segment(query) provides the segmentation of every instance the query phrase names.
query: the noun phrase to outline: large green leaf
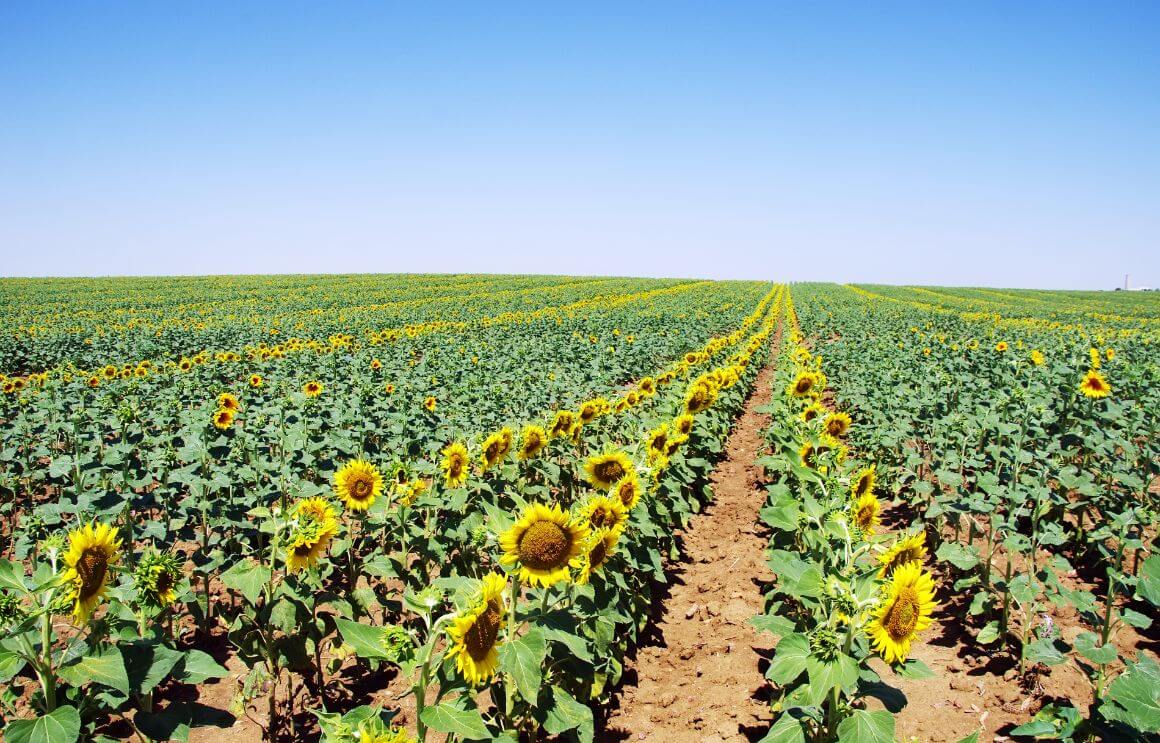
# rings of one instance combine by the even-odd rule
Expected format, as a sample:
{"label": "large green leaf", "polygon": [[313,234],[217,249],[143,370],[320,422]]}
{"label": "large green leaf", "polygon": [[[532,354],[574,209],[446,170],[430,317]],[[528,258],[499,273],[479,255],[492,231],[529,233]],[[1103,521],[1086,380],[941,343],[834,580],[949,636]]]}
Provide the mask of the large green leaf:
{"label": "large green leaf", "polygon": [[62,706],[47,715],[30,720],[12,720],[4,730],[4,739],[9,743],[73,743],[78,740],[80,734],[81,720],[77,709],[71,706]]}
{"label": "large green leaf", "polygon": [[467,710],[459,709],[447,703],[442,703],[435,706],[424,709],[421,715],[421,719],[430,729],[444,733],[453,733],[467,740],[488,740],[491,736],[479,712],[474,709]]}
{"label": "large green leaf", "polygon": [[120,647],[109,646],[95,655],[83,656],[73,663],[59,669],[59,675],[70,684],[80,687],[88,683],[95,683],[110,687],[128,696],[130,690],[130,684]]}
{"label": "large green leaf", "polygon": [[559,735],[567,731],[574,730],[582,743],[590,743],[594,736],[594,724],[592,710],[586,705],[579,702],[562,689],[552,688],[552,704],[548,709],[544,724],[544,730],[553,735]]}
{"label": "large green leaf", "polygon": [[1154,659],[1142,654],[1136,663],[1129,663],[1127,669],[1113,681],[1100,708],[1100,712],[1109,719],[1118,721],[1144,733],[1160,733],[1160,668]]}
{"label": "large green leaf", "polygon": [[534,705],[539,693],[542,677],[542,666],[546,650],[546,645],[543,633],[538,629],[533,629],[523,636],[513,641],[500,646],[499,651],[501,669],[512,676],[522,697]]}
{"label": "large green leaf", "polygon": [[182,682],[192,684],[199,684],[210,678],[225,678],[229,672],[225,667],[219,664],[209,655],[202,651],[194,649],[186,652],[184,657],[177,665],[174,671],[174,677]]}
{"label": "large green leaf", "polygon": [[240,592],[251,604],[256,604],[271,576],[271,571],[265,566],[253,560],[246,559],[238,562],[220,575],[221,580],[227,587]]}
{"label": "large green leaf", "polygon": [[765,675],[768,679],[782,686],[786,685],[794,681],[805,669],[810,650],[808,638],[802,634],[791,634],[782,638],[778,643],[775,654]]}
{"label": "large green leaf", "polygon": [[342,618],[335,618],[335,621],[344,642],[352,647],[359,657],[369,659],[387,659],[391,657],[383,643],[384,635],[383,628],[366,625],[358,622]]}
{"label": "large green leaf", "polygon": [[864,710],[855,710],[852,715],[841,722],[838,727],[838,737],[839,743],[893,743],[894,739],[895,721],[892,713],[885,710],[870,711]]}

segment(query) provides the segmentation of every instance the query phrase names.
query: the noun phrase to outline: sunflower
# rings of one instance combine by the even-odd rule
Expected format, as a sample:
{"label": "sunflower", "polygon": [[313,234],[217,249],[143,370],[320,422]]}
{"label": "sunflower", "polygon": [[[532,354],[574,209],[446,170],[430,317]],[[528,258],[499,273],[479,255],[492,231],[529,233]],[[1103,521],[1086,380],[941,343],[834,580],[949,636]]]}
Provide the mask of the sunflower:
{"label": "sunflower", "polygon": [[616,546],[621,530],[604,528],[593,531],[587,541],[580,561],[578,574],[576,580],[577,585],[584,585],[588,583],[593,573],[597,572],[604,566],[615,551]]}
{"label": "sunflower", "polygon": [[285,559],[287,570],[293,572],[313,566],[325,552],[338,529],[333,507],[322,498],[314,497],[299,502],[295,507],[294,512],[297,522],[287,547]]}
{"label": "sunflower", "polygon": [[672,429],[681,436],[689,436],[692,432],[695,420],[694,416],[686,413],[679,416],[672,422]]}
{"label": "sunflower", "polygon": [[895,570],[867,630],[873,648],[890,664],[904,662],[909,654],[911,644],[918,632],[927,628],[931,623],[931,614],[936,606],[934,599],[934,582],[930,574],[923,571],[921,565],[913,562],[901,566]]}
{"label": "sunflower", "polygon": [[303,387],[303,392],[310,397],[316,397],[321,394],[324,388],[323,384],[317,381],[308,381]]}
{"label": "sunflower", "polygon": [[1007,351],[1009,347],[1008,343],[1004,341],[1000,341],[994,347],[996,352],[1002,353]]}
{"label": "sunflower", "polygon": [[430,412],[434,412],[436,408],[437,404],[437,400],[434,396],[430,396],[430,395],[425,398],[423,403],[423,407]]}
{"label": "sunflower", "polygon": [[666,451],[669,438],[669,428],[668,424],[661,424],[648,433],[646,440],[647,455],[649,462],[653,462],[658,458],[665,456]]}
{"label": "sunflower", "polygon": [[685,398],[684,407],[686,414],[696,414],[710,407],[716,399],[717,388],[706,374],[694,380],[688,389]]}
{"label": "sunflower", "polygon": [[[87,381],[88,387],[93,388],[99,387],[100,383],[100,378],[94,374],[92,377],[91,375]],[[6,382],[5,392],[15,391],[14,387],[10,390]]]}
{"label": "sunflower", "polygon": [[805,397],[811,394],[818,382],[818,378],[815,373],[808,371],[799,371],[787,390],[787,394],[794,397]]}
{"label": "sunflower", "polygon": [[483,443],[481,458],[485,472],[500,463],[504,460],[509,452],[513,435],[509,428],[505,427],[490,435]]}
{"label": "sunflower", "polygon": [[1096,399],[1107,397],[1111,392],[1111,387],[1103,376],[1096,369],[1091,369],[1084,376],[1079,386],[1080,393],[1089,398]]}
{"label": "sunflower", "polygon": [[851,417],[847,414],[843,412],[836,412],[831,414],[825,419],[824,428],[827,434],[836,437],[844,435],[848,430],[851,424]]}
{"label": "sunflower", "polygon": [[851,490],[853,498],[857,499],[873,492],[876,479],[875,467],[873,465],[860,471],[857,475],[851,482]]}
{"label": "sunflower", "polygon": [[369,509],[377,497],[382,494],[384,482],[382,475],[375,466],[361,459],[355,459],[346,463],[334,476],[334,490],[350,511],[365,511]]}
{"label": "sunflower", "polygon": [[446,487],[451,488],[457,488],[463,486],[469,474],[469,454],[465,445],[460,442],[453,442],[442,451],[444,456],[442,467],[445,473]]}
{"label": "sunflower", "polygon": [[575,423],[575,413],[565,410],[560,410],[555,413],[553,420],[549,428],[550,435],[554,438],[569,435]]}
{"label": "sunflower", "polygon": [[521,436],[521,441],[518,454],[519,460],[527,460],[536,457],[544,448],[547,445],[548,437],[545,431],[540,426],[532,425],[526,425],[523,430]]}
{"label": "sunflower", "polygon": [[133,572],[134,582],[141,600],[159,607],[167,607],[176,601],[176,588],[181,575],[181,568],[175,555],[160,552],[154,548],[149,548],[138,560]]}
{"label": "sunflower", "polygon": [[807,423],[823,415],[827,412],[826,408],[818,402],[812,402],[803,409],[799,415],[802,421]]}
{"label": "sunflower", "polygon": [[628,507],[617,497],[611,497],[600,495],[591,499],[581,508],[580,512],[584,519],[592,529],[618,529],[623,527],[627,521]]}
{"label": "sunflower", "polygon": [[520,519],[506,532],[499,537],[499,544],[504,553],[500,563],[507,565],[519,563],[519,579],[526,583],[547,587],[555,583],[569,578],[569,565],[580,553],[589,531],[587,525],[574,519],[556,504],[550,508],[540,504],[533,504],[526,509]]}
{"label": "sunflower", "polygon": [[447,630],[450,641],[448,657],[455,657],[458,671],[472,686],[478,686],[490,680],[499,668],[498,648],[501,643],[500,633],[506,622],[505,594],[507,586],[506,578],[500,573],[491,573],[483,578],[481,595],[472,607],[461,612],[452,621]]}
{"label": "sunflower", "polygon": [[875,495],[867,493],[851,503],[851,514],[855,525],[867,536],[872,536],[880,522],[880,503]]}
{"label": "sunflower", "polygon": [[388,383],[384,385],[384,390],[388,395],[393,394],[396,388],[392,383]]}
{"label": "sunflower", "polygon": [[656,390],[656,381],[650,377],[645,377],[640,380],[638,386],[640,390],[644,395],[649,396],[653,395]]}
{"label": "sunflower", "polygon": [[239,399],[234,395],[227,392],[223,392],[217,398],[218,407],[224,410],[237,411],[240,407]]}
{"label": "sunflower", "polygon": [[119,561],[121,541],[117,539],[118,529],[107,525],[91,523],[69,533],[69,548],[63,558],[66,568],[61,577],[61,583],[71,583],[74,604],[73,615],[78,624],[86,623],[105,592],[109,578],[109,568]]}
{"label": "sunflower", "polygon": [[1037,350],[1032,350],[1029,356],[1031,363],[1036,366],[1040,366],[1044,364],[1045,358],[1044,354],[1040,351],[1036,349]]}
{"label": "sunflower", "polygon": [[597,416],[601,411],[601,401],[598,399],[588,401],[582,404],[579,411],[579,419],[582,424],[587,424]]}
{"label": "sunflower", "polygon": [[585,469],[589,482],[595,487],[602,490],[606,490],[619,481],[634,471],[631,460],[624,452],[610,452],[590,457],[585,464]]}
{"label": "sunflower", "polygon": [[373,370],[377,370],[381,369],[382,364],[379,359],[375,358],[370,363],[370,368]]}
{"label": "sunflower", "polygon": [[178,363],[178,369],[182,372],[187,372],[191,370],[193,366],[193,362],[186,358],[182,358]]}
{"label": "sunflower", "polygon": [[1114,359],[1115,355],[1115,350],[1109,347],[1105,349],[1105,354],[1106,360],[1110,362]]}
{"label": "sunflower", "polygon": [[627,476],[620,480],[611,490],[625,507],[630,510],[636,506],[641,496],[641,490],[639,480],[635,472],[630,472]]}
{"label": "sunflower", "polygon": [[1101,365],[1102,356],[1097,348],[1091,347],[1093,348],[1089,348],[1089,354],[1090,364],[1093,369],[1099,369]]}
{"label": "sunflower", "polygon": [[822,447],[815,446],[813,442],[805,441],[799,449],[799,460],[802,466],[813,469],[818,468],[818,457],[826,451]]}
{"label": "sunflower", "polygon": [[878,558],[881,567],[878,574],[878,578],[884,578],[901,566],[911,563],[921,563],[927,553],[925,542],[925,533],[918,532],[911,535],[900,538]]}
{"label": "sunflower", "polygon": [[235,420],[235,415],[233,410],[223,408],[216,410],[211,419],[214,426],[220,430],[227,430],[232,426]]}
{"label": "sunflower", "polygon": [[102,371],[103,376],[107,379],[114,379],[119,375],[119,370],[113,365],[106,365]]}

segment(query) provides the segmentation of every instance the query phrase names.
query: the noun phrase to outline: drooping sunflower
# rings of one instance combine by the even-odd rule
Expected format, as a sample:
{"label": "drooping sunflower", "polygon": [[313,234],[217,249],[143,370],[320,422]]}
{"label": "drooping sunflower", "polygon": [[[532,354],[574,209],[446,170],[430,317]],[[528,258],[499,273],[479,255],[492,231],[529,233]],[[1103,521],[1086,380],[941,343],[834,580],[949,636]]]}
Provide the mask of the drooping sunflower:
{"label": "drooping sunflower", "polygon": [[316,397],[321,394],[324,388],[323,383],[316,381],[309,381],[303,385],[303,392],[310,397]]}
{"label": "drooping sunflower", "polygon": [[1100,399],[1108,396],[1111,392],[1111,388],[1108,382],[1099,372],[1094,369],[1090,369],[1084,376],[1080,383],[1079,388],[1080,392],[1085,396],[1092,399]]}
{"label": "drooping sunflower", "polygon": [[569,578],[569,566],[581,552],[585,540],[589,532],[587,525],[573,518],[556,504],[550,508],[540,504],[533,504],[526,509],[520,519],[498,539],[503,553],[501,563],[506,565],[519,564],[519,579],[526,583],[546,587]]}
{"label": "drooping sunflower", "polygon": [[595,487],[602,490],[607,490],[619,481],[634,472],[632,461],[624,452],[614,451],[592,456],[585,462],[585,471],[589,482]]}
{"label": "drooping sunflower", "polygon": [[447,446],[443,451],[444,456],[442,465],[445,475],[445,480],[447,488],[457,488],[463,486],[468,476],[470,467],[470,460],[468,450],[464,444],[457,441]]}
{"label": "drooping sunflower", "polygon": [[212,424],[220,430],[227,430],[232,426],[235,420],[235,414],[233,410],[223,408],[215,411],[211,419]]}
{"label": "drooping sunflower", "polygon": [[504,599],[507,586],[506,578],[500,573],[491,573],[482,580],[481,596],[470,608],[463,611],[453,619],[447,630],[450,641],[448,656],[455,658],[457,670],[470,685],[478,686],[490,680],[499,668],[498,647],[502,644],[500,633],[506,622],[507,613]]}
{"label": "drooping sunflower", "polygon": [[641,488],[636,472],[630,472],[628,475],[615,484],[611,491],[629,511],[633,509],[639,501],[641,496]]}
{"label": "drooping sunflower", "polygon": [[534,425],[526,425],[523,429],[518,454],[518,458],[525,461],[537,457],[547,444],[548,437],[545,431],[540,426]]}
{"label": "drooping sunflower", "polygon": [[934,598],[935,584],[929,573],[923,571],[920,564],[914,562],[900,566],[892,573],[891,580],[867,628],[872,647],[889,664],[904,662],[909,655],[911,644],[917,634],[931,625],[931,615],[936,605]]}
{"label": "drooping sunflower", "polygon": [[623,528],[628,519],[628,507],[617,497],[610,497],[602,495],[591,498],[580,510],[581,515],[591,529],[614,529]]}
{"label": "drooping sunflower", "polygon": [[693,415],[687,413],[679,416],[672,422],[672,429],[682,436],[689,436],[693,430],[695,419]]}
{"label": "drooping sunflower", "polygon": [[575,582],[579,585],[586,585],[590,580],[592,575],[602,569],[614,552],[622,530],[605,528],[593,531],[587,540],[579,564],[579,568]]}
{"label": "drooping sunflower", "polygon": [[121,542],[118,538],[118,529],[107,525],[90,523],[69,533],[69,548],[63,557],[66,569],[61,575],[61,583],[72,585],[73,615],[78,624],[86,623],[104,594],[110,578],[110,567],[119,561]]}
{"label": "drooping sunflower", "polygon": [[231,393],[227,392],[223,392],[217,397],[218,408],[237,412],[236,411],[240,409],[240,403],[237,397]]}
{"label": "drooping sunflower", "polygon": [[824,428],[827,434],[836,437],[843,436],[848,430],[852,422],[851,417],[847,414],[843,412],[834,412],[825,419]]}
{"label": "drooping sunflower", "polygon": [[867,493],[851,503],[851,517],[854,524],[867,536],[872,536],[875,532],[876,527],[880,524],[880,503],[875,495]]}
{"label": "drooping sunflower", "polygon": [[383,491],[384,480],[379,470],[372,464],[361,459],[356,459],[348,462],[335,473],[334,480],[334,491],[350,511],[367,511]]}
{"label": "drooping sunflower", "polygon": [[925,533],[920,531],[914,534],[900,538],[877,558],[881,566],[878,574],[879,578],[883,578],[894,572],[897,568],[910,563],[921,563],[927,553],[925,542]]}
{"label": "drooping sunflower", "polygon": [[424,399],[423,406],[426,410],[430,412],[434,412],[437,406],[437,399],[433,396],[429,395]]}
{"label": "drooping sunflower", "polygon": [[485,439],[482,449],[481,458],[484,470],[487,471],[503,461],[509,452],[513,435],[509,428],[505,427],[493,433]]}
{"label": "drooping sunflower", "polygon": [[1029,356],[1031,363],[1036,366],[1042,366],[1045,362],[1045,357],[1043,353],[1037,349],[1032,350]]}
{"label": "drooping sunflower", "polygon": [[852,496],[855,500],[873,492],[876,480],[876,476],[875,467],[872,465],[861,470],[851,481],[851,490]]}
{"label": "drooping sunflower", "polygon": [[575,414],[567,410],[561,410],[556,412],[549,428],[550,435],[554,438],[571,435],[570,434],[575,422]]}
{"label": "drooping sunflower", "polygon": [[804,397],[809,396],[817,384],[818,378],[815,373],[808,371],[799,371],[787,390],[788,395],[794,397]]}

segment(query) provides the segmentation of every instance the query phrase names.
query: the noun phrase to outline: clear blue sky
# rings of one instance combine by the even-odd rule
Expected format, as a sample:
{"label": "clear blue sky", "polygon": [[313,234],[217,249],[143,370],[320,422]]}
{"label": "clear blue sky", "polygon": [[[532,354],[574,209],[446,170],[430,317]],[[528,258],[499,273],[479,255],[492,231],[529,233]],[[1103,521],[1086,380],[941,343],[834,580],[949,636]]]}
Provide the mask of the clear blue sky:
{"label": "clear blue sky", "polygon": [[398,271],[589,273],[1100,288],[1117,285],[1129,271],[1137,282],[1160,286],[1160,2],[682,3],[238,3],[4,2],[0,16],[0,275]]}

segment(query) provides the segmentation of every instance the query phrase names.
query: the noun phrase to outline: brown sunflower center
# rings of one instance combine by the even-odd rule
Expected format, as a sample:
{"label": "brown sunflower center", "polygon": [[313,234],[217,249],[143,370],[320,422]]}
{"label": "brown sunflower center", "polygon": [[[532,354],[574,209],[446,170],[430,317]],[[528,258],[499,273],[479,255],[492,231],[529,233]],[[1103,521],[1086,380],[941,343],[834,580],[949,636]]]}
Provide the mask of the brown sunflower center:
{"label": "brown sunflower center", "polygon": [[868,475],[865,475],[859,479],[855,488],[855,494],[860,497],[868,492],[870,485],[870,479]]}
{"label": "brown sunflower center", "polygon": [[596,464],[594,468],[594,472],[597,478],[603,482],[613,482],[618,480],[625,476],[626,472],[620,461],[610,460]]}
{"label": "brown sunflower center", "polygon": [[357,477],[350,483],[350,489],[353,495],[359,499],[364,499],[369,496],[372,491],[372,486],[369,480],[363,477]]}
{"label": "brown sunflower center", "polygon": [[520,561],[528,567],[539,570],[550,570],[562,567],[566,561],[572,543],[571,534],[561,526],[551,521],[537,521],[529,526],[520,537],[518,548]]}
{"label": "brown sunflower center", "polygon": [[900,641],[912,635],[919,619],[919,601],[917,593],[913,587],[907,586],[900,589],[891,606],[882,620],[884,627],[893,640]]}
{"label": "brown sunflower center", "polygon": [[75,569],[80,579],[79,599],[83,600],[93,597],[103,587],[108,567],[108,555],[103,547],[93,546],[85,550],[76,564]]}
{"label": "brown sunflower center", "polygon": [[501,624],[502,614],[502,607],[495,601],[490,601],[486,610],[479,615],[464,635],[464,645],[469,655],[477,662],[484,660],[495,644]]}
{"label": "brown sunflower center", "polygon": [[875,507],[871,504],[867,504],[858,508],[856,515],[856,522],[860,528],[865,529],[871,525],[873,518],[876,513]]}
{"label": "brown sunflower center", "polygon": [[164,594],[173,588],[175,582],[172,575],[168,572],[163,571],[157,576],[156,585],[156,592],[159,594]]}
{"label": "brown sunflower center", "polygon": [[803,394],[809,391],[812,385],[812,381],[808,378],[798,379],[794,390],[799,394]]}
{"label": "brown sunflower center", "polygon": [[589,561],[590,569],[594,570],[602,566],[608,557],[608,550],[604,540],[600,539],[596,543],[591,550],[588,557]]}
{"label": "brown sunflower center", "polygon": [[632,482],[626,482],[618,489],[618,494],[622,503],[626,506],[630,505],[635,496],[635,488]]}
{"label": "brown sunflower center", "polygon": [[457,478],[462,474],[465,463],[460,455],[456,454],[451,457],[448,470],[452,478]]}
{"label": "brown sunflower center", "polygon": [[593,527],[598,529],[606,526],[611,526],[615,520],[611,512],[603,507],[598,507],[593,510],[590,517],[590,522]]}

